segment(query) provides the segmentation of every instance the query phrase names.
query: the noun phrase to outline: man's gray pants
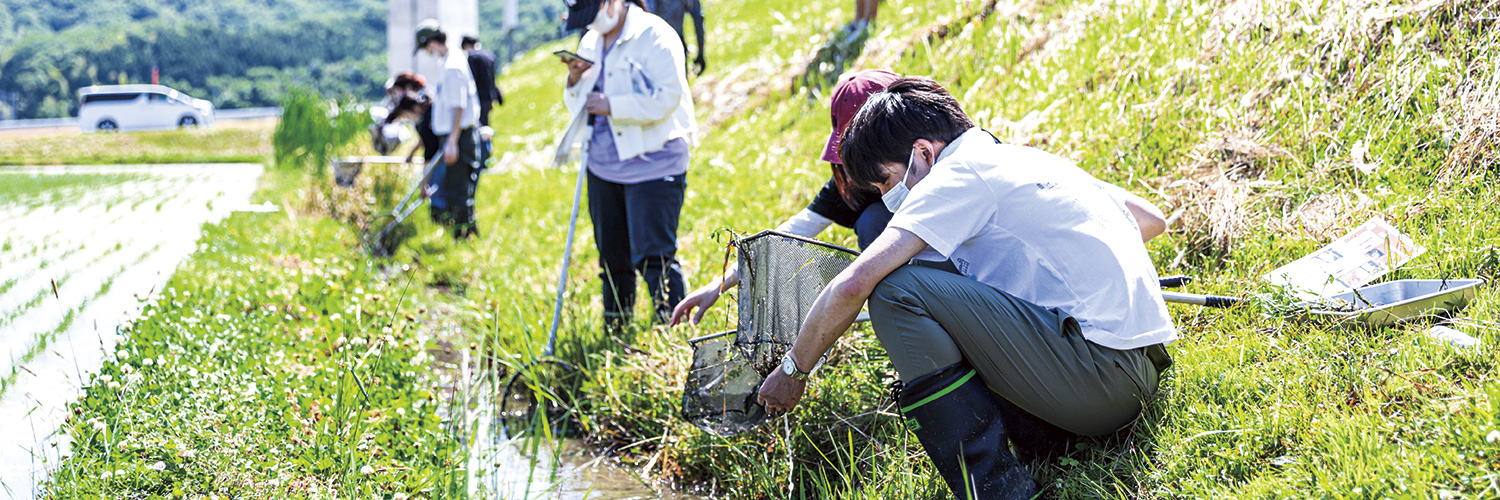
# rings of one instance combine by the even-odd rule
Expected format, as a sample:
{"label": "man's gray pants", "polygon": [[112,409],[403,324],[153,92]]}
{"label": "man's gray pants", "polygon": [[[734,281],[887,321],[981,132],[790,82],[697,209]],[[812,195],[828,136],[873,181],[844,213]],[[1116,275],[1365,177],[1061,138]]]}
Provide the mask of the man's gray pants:
{"label": "man's gray pants", "polygon": [[924,267],[909,265],[897,269],[880,283],[869,298],[869,310],[875,332],[905,382],[967,359],[990,389],[1022,409],[1068,431],[1087,436],[1111,434],[1132,423],[1158,388],[1159,373],[1172,363],[1161,345],[1120,351],[1085,340],[1077,320],[1063,312],[1045,308],[960,275]]}

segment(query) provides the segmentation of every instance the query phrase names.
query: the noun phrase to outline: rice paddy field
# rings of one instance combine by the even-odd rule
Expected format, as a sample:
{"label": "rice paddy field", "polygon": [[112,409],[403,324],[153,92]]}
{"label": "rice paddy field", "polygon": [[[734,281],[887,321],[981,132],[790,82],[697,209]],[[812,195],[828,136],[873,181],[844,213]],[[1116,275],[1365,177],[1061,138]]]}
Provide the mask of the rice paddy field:
{"label": "rice paddy field", "polygon": [[254,165],[147,165],[104,167],[45,167],[0,169],[0,209],[4,214],[0,233],[5,235],[0,255],[0,351],[0,425],[8,430],[0,436],[0,480],[8,489],[27,488],[69,450],[68,436],[55,432],[65,423],[72,400],[83,386],[93,382],[102,359],[112,354],[117,338],[115,325],[133,319],[143,303],[152,301],[180,261],[195,251],[201,225],[216,222],[247,203],[263,167]]}
{"label": "rice paddy field", "polygon": [[[950,89],[976,121],[1005,140],[1051,150],[1163,207],[1171,229],[1148,245],[1160,273],[1196,276],[1190,291],[1228,295],[1267,294],[1262,276],[1378,215],[1429,250],[1387,278],[1493,278],[1500,267],[1496,183],[1500,105],[1494,6],[1479,1],[1103,0],[887,2],[857,58],[840,61],[825,50],[851,15],[852,4],[831,0],[709,1],[709,71],[692,82],[700,126],[680,232],[680,257],[694,286],[722,271],[727,235],[765,230],[806,205],[829,172],[817,159],[828,133],[826,90],[816,87],[843,64],[930,76]],[[547,165],[552,137],[567,124],[560,101],[561,66],[549,55],[562,41],[516,60],[500,77],[507,104],[496,110],[498,167],[482,179],[478,198],[481,239],[459,244],[417,215],[409,238],[389,260],[367,257],[358,241],[360,217],[331,217],[325,178],[270,167],[253,199],[284,207],[278,214],[236,214],[206,227],[196,247],[138,319],[127,325],[57,432],[73,443],[65,458],[53,453],[40,497],[430,498],[565,497],[547,458],[476,453],[487,437],[475,423],[498,380],[537,355],[545,341],[576,171]],[[1180,335],[1159,396],[1129,433],[1085,442],[1053,461],[1028,466],[1057,498],[1489,498],[1500,496],[1500,387],[1495,360],[1497,295],[1485,284],[1470,307],[1444,322],[1483,341],[1479,349],[1457,349],[1424,336],[1433,319],[1370,330],[1298,321],[1251,306],[1222,310],[1171,306]],[[893,370],[871,332],[858,328],[841,342],[798,411],[731,439],[706,434],[677,417],[692,337],[731,327],[734,311],[721,302],[701,327],[640,326],[621,338],[602,334],[596,258],[585,216],[571,269],[557,355],[585,372],[577,423],[590,453],[648,483],[647,497],[683,491],[716,498],[946,498],[947,491],[888,400]],[[69,267],[67,255],[94,256],[108,249],[36,233],[5,254]],[[484,488],[517,460],[527,460],[539,487],[519,494]],[[30,283],[3,296],[21,310],[40,292]],[[46,191],[65,201],[92,188],[59,184]],[[839,228],[823,238],[852,246],[852,233]],[[121,173],[97,186],[146,182]],[[631,498],[623,494],[583,492],[585,498]],[[33,210],[19,200],[5,210]]]}

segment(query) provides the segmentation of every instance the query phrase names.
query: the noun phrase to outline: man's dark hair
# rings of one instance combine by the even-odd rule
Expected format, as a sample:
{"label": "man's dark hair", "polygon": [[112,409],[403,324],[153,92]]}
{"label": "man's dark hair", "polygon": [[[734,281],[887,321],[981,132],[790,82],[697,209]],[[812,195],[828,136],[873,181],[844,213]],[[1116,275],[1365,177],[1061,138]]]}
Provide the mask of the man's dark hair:
{"label": "man's dark hair", "polygon": [[912,144],[919,139],[950,143],[975,125],[956,100],[940,85],[928,78],[909,78],[899,79],[882,92],[871,95],[851,120],[840,141],[839,156],[843,162],[840,167],[850,183],[856,187],[868,187],[886,181],[886,173],[882,165],[888,163],[906,164],[912,151]]}
{"label": "man's dark hair", "polygon": [[442,44],[446,44],[447,37],[445,31],[439,30],[428,38],[424,44],[429,43],[434,41],[438,42]]}
{"label": "man's dark hair", "polygon": [[478,40],[473,36],[466,36],[468,35],[462,37],[461,42],[461,48],[466,50],[478,44]]}

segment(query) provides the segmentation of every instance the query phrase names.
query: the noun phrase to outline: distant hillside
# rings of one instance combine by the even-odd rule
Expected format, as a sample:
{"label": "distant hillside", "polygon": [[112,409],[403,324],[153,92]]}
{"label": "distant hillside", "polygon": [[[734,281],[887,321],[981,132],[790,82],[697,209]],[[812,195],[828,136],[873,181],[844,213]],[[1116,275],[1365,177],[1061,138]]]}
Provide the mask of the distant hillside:
{"label": "distant hillside", "polygon": [[[288,84],[306,86],[326,95],[350,94],[361,98],[376,98],[385,79],[385,34],[386,2],[379,0],[215,0],[192,1],[98,0],[89,2],[57,0],[0,0],[0,118],[35,118],[71,116],[76,109],[76,89],[87,85],[150,82],[152,66],[159,67],[162,83],[225,108],[269,106],[278,102]],[[516,35],[518,44],[525,49],[557,36],[561,3],[551,0],[522,0],[522,28]],[[482,42],[494,49],[502,49],[501,1],[480,1]]]}

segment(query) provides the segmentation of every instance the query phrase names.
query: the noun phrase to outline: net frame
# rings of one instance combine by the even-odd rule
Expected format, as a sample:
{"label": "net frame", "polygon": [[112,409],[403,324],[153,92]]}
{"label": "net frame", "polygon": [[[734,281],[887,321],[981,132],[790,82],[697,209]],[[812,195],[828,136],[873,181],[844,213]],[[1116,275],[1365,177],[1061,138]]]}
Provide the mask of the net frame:
{"label": "net frame", "polygon": [[774,370],[779,369],[781,358],[789,350],[808,311],[829,282],[852,262],[859,252],[841,246],[769,229],[731,242],[731,247],[737,250],[740,275],[737,329],[688,340],[694,349],[694,358],[685,381],[683,396],[683,417],[698,427],[720,436],[729,436],[754,428],[768,417],[756,401],[760,383]]}

